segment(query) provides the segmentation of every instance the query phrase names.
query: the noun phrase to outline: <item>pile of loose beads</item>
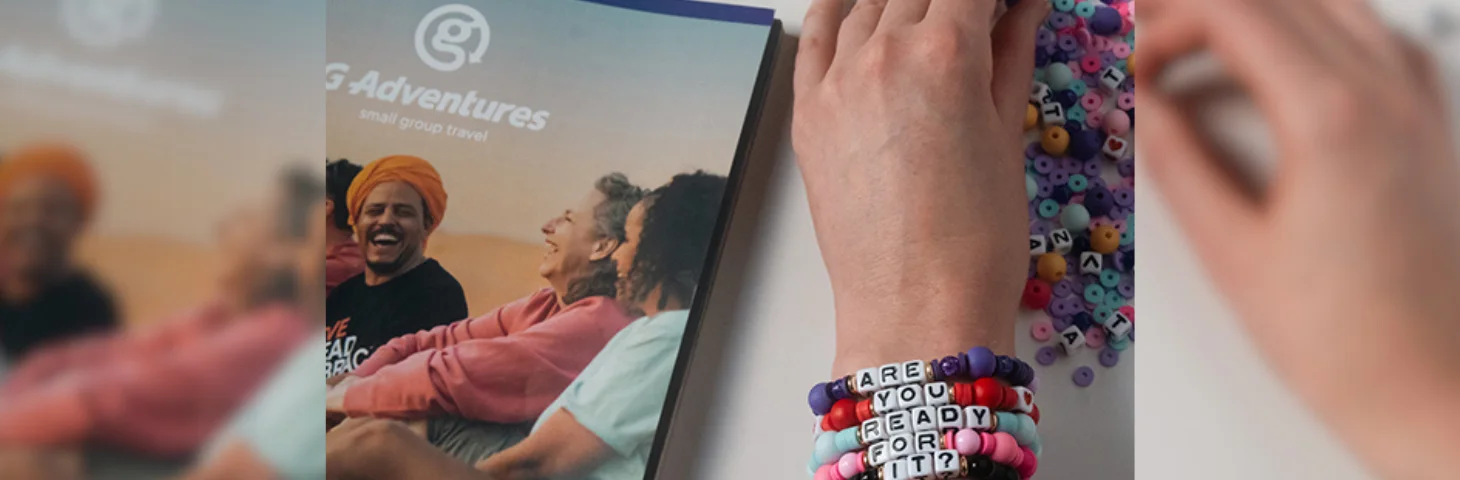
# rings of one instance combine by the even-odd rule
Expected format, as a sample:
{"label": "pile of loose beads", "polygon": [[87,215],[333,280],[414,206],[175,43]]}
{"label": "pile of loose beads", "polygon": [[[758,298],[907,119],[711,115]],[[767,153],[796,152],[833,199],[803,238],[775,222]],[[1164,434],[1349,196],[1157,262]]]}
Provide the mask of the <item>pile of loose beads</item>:
{"label": "pile of loose beads", "polygon": [[[1099,349],[1099,364],[1111,368],[1134,339],[1134,191],[1134,79],[1129,75],[1134,61],[1134,0],[1053,0],[1054,11],[1038,32],[1036,42],[1036,73],[1024,126],[1033,138],[1026,151],[1026,185],[1031,218],[1030,275],[1021,302],[1026,309],[1046,311],[1050,316],[1032,323],[1031,336],[1038,342],[1056,342],[1039,350],[1035,360],[1046,367],[1084,347]],[[1071,379],[1083,388],[1094,382],[1094,369],[1081,365]],[[1119,177],[1107,172],[1111,164]]]}
{"label": "pile of loose beads", "polygon": [[818,418],[813,454],[807,469],[815,480],[961,478],[1011,480],[1028,479],[1036,472],[1042,444],[1037,432],[1039,411],[1033,396],[1039,385],[1031,366],[1016,358],[995,354],[987,348],[978,347],[962,353],[929,361],[918,360],[865,369],[832,381],[815,385],[808,394],[809,407]]}

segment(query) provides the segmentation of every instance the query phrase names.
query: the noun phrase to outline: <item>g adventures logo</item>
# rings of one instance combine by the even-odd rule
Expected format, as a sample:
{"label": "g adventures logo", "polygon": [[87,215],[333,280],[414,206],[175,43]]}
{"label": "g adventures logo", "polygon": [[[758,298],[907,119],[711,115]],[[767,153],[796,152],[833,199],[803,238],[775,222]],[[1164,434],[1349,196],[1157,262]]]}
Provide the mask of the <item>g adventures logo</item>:
{"label": "g adventures logo", "polygon": [[[427,66],[438,71],[451,72],[459,70],[467,63],[479,64],[490,43],[491,35],[490,26],[481,12],[469,6],[460,4],[449,4],[438,7],[427,14],[419,23],[414,36],[416,53]],[[468,52],[465,47],[475,38],[475,47]],[[434,24],[434,33],[427,40],[427,33],[431,31]],[[437,57],[443,53],[450,59],[446,60]]]}

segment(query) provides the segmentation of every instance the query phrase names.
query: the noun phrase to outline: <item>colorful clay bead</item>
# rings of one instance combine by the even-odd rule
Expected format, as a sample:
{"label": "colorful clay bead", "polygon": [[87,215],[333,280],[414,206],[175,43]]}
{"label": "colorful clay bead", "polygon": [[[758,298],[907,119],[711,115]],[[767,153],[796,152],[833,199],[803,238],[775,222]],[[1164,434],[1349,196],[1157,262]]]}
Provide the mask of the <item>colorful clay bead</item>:
{"label": "colorful clay bead", "polygon": [[[1109,254],[1115,252],[1120,245],[1120,234],[1115,228],[1108,226],[1104,226],[1093,229],[1090,239],[1092,249],[1097,252],[1104,254]],[[1089,206],[1089,198],[1088,195],[1086,205]]]}
{"label": "colorful clay bead", "polygon": [[1040,256],[1037,265],[1038,277],[1048,283],[1055,283],[1063,280],[1066,273],[1067,264],[1064,258],[1060,253],[1051,252]]}
{"label": "colorful clay bead", "polygon": [[[968,371],[967,372],[970,377],[979,378],[990,377],[994,372],[997,366],[997,358],[992,351],[985,347],[976,347],[969,350],[965,353]],[[1049,290],[1048,286],[1041,284],[1046,292]]]}
{"label": "colorful clay bead", "polygon": [[1118,109],[1112,109],[1106,113],[1103,124],[1106,133],[1113,136],[1124,136],[1131,130],[1131,122],[1130,117],[1126,111]]}
{"label": "colorful clay bead", "polygon": [[1061,225],[1066,229],[1079,232],[1085,231],[1089,227],[1090,219],[1090,214],[1084,205],[1077,204],[1071,204],[1066,206],[1060,216]]}
{"label": "colorful clay bead", "polygon": [[1080,387],[1087,387],[1093,383],[1095,378],[1094,371],[1087,366],[1082,366],[1075,370],[1072,375],[1072,380],[1074,384]]}
{"label": "colorful clay bead", "polygon": [[1037,127],[1040,117],[1038,108],[1034,106],[1034,104],[1027,105],[1026,114],[1024,121],[1023,128],[1027,131]]}
{"label": "colorful clay bead", "polygon": [[808,402],[814,414],[819,416],[827,414],[831,409],[834,403],[828,390],[826,383],[817,383],[810,391],[808,397]]}
{"label": "colorful clay bead", "polygon": [[1066,153],[1070,143],[1070,137],[1068,132],[1063,128],[1059,126],[1049,126],[1043,133],[1041,139],[1041,145],[1044,151],[1054,156],[1062,156]]}
{"label": "colorful clay bead", "polygon": [[1093,217],[1097,217],[1104,216],[1115,206],[1113,197],[1109,191],[1102,187],[1096,185],[1098,178],[1093,178],[1089,181],[1093,184],[1086,190],[1084,201],[1084,205],[1088,212]]}

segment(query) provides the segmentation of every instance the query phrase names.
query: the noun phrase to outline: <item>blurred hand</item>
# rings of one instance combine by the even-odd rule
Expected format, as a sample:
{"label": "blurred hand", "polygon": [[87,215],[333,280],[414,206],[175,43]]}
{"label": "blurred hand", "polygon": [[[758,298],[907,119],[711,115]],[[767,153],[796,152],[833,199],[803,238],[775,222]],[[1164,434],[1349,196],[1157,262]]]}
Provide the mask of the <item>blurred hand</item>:
{"label": "blurred hand", "polygon": [[840,0],[815,0],[806,17],[796,66],[793,138],[823,257],[829,272],[837,309],[837,375],[888,362],[935,358],[983,344],[1002,353],[1013,354],[1013,324],[1026,273],[1028,224],[1021,137],[1032,74],[1035,30],[1050,9],[1047,1],[1025,0],[995,23],[996,0],[861,0],[847,14]]}
{"label": "blurred hand", "polygon": [[[1277,372],[1380,473],[1393,478],[1453,478],[1460,448],[1460,419],[1452,408],[1460,402],[1460,254],[1454,246],[1460,234],[1460,175],[1442,95],[1429,56],[1392,32],[1360,0],[1296,0],[1274,1],[1142,0],[1138,100],[1141,116],[1142,171],[1151,174],[1219,289],[1226,295]],[[1219,158],[1172,99],[1153,87],[1170,62],[1201,49],[1210,50],[1250,94],[1270,126],[1278,147],[1278,166],[1266,192],[1254,193],[1226,172],[1229,159]]]}

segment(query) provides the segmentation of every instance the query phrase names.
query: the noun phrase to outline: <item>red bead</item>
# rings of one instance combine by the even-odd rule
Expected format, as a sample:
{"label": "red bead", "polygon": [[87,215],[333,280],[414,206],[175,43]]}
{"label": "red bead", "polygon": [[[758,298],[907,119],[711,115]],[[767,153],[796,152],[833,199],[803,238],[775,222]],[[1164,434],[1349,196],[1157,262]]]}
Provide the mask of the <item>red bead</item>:
{"label": "red bead", "polygon": [[1032,406],[1032,410],[1029,415],[1035,424],[1038,425],[1040,418],[1040,411],[1038,406],[1039,405],[1035,404]]}
{"label": "red bead", "polygon": [[1003,400],[998,406],[997,410],[1004,411],[1012,411],[1018,402],[1018,393],[1011,388],[1006,386],[1003,389]]}
{"label": "red bead", "polygon": [[1037,278],[1029,279],[1023,292],[1022,303],[1025,307],[1031,310],[1042,310],[1050,303],[1052,295],[1052,288],[1045,282]]}
{"label": "red bead", "polygon": [[822,420],[820,425],[822,432],[832,431],[836,431],[832,428],[831,419],[831,411],[828,411],[828,413],[822,417]]}
{"label": "red bead", "polygon": [[827,431],[838,431],[861,424],[857,421],[856,408],[856,402],[849,399],[843,399],[836,402],[826,417],[829,421],[829,425],[833,428]]}
{"label": "red bead", "polygon": [[859,423],[864,422],[875,417],[875,414],[872,408],[872,401],[869,399],[865,399],[856,403],[856,412]]}
{"label": "red bead", "polygon": [[[989,377],[977,379],[972,385],[974,397],[974,404],[995,409],[1003,403],[1005,387],[997,380]],[[833,412],[835,412],[835,406]]]}
{"label": "red bead", "polygon": [[974,405],[973,401],[974,399],[972,385],[967,383],[958,383],[953,385],[954,398],[954,402],[960,406],[966,407]]}

